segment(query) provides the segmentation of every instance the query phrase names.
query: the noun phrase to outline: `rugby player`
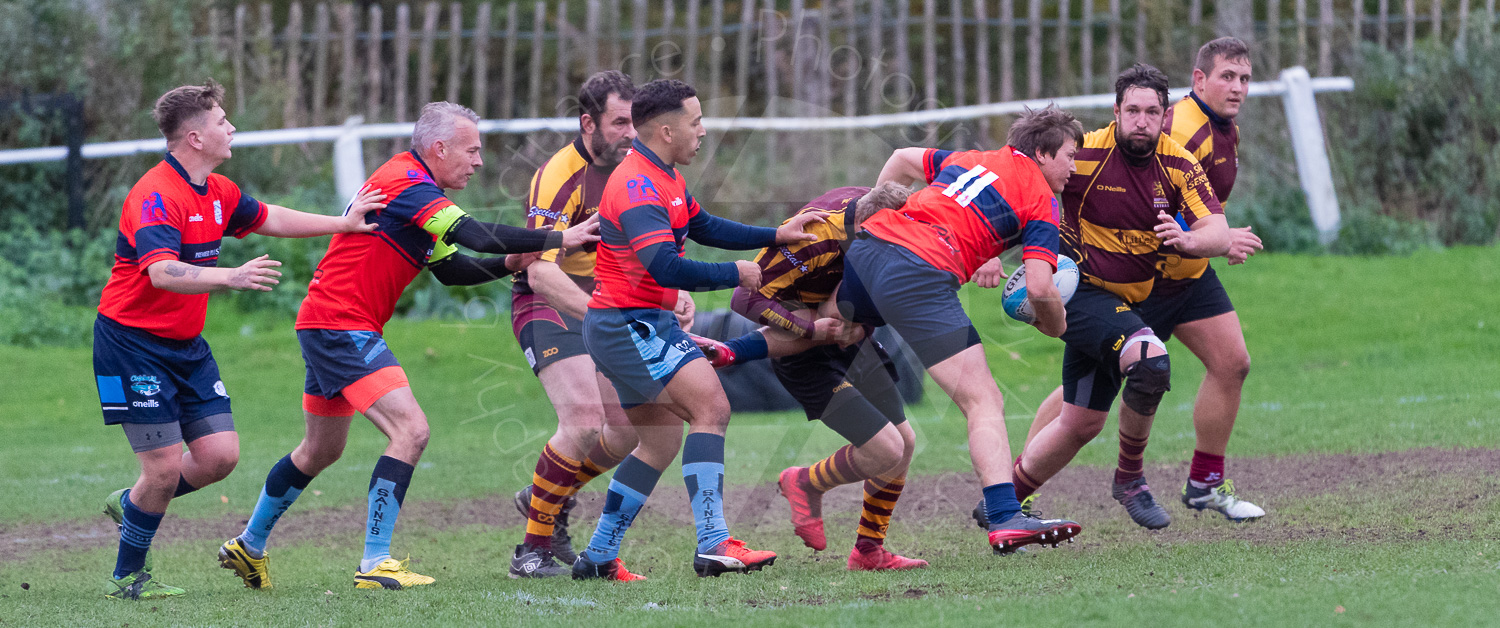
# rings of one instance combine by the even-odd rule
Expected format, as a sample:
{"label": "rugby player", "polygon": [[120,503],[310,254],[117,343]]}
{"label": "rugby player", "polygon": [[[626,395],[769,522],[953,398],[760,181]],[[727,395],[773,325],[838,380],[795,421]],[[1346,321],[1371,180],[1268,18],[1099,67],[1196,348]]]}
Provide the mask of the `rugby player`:
{"label": "rugby player", "polygon": [[[850,325],[847,335],[838,334],[835,341],[792,355],[770,359],[774,374],[804,409],[809,420],[820,420],[851,443],[809,467],[789,467],[780,474],[777,486],[790,503],[794,530],[809,548],[821,551],[827,547],[821,511],[822,495],[836,486],[864,482],[864,501],[855,544],[846,564],[849,570],[894,570],[926,567],[928,562],[896,555],[883,547],[895,503],[901,496],[916,437],[904,414],[894,366],[884,349],[859,326]],[[901,208],[912,190],[891,182],[874,188],[839,187],[809,202],[802,212],[824,211],[824,222],[807,228],[820,239],[763,249],[755,260],[766,280],[759,290],[736,288],[732,302],[733,311],[778,331],[818,341],[818,309],[831,301],[843,275],[846,227],[861,208]]]}
{"label": "rugby player", "polygon": [[1028,292],[1037,314],[1034,325],[1048,336],[1060,336],[1066,329],[1064,309],[1052,280],[1058,248],[1058,206],[1055,196],[1067,181],[1082,134],[1080,124],[1066,112],[1050,107],[1022,115],[1011,128],[1007,146],[995,151],[957,152],[917,148],[897,149],[882,169],[879,182],[925,183],[900,210],[879,210],[861,223],[863,229],[849,249],[837,302],[849,321],[864,324],[888,323],[908,342],[929,373],[958,406],[967,420],[971,458],[980,480],[990,521],[987,541],[997,552],[1007,552],[1025,545],[1069,539],[1082,529],[1075,521],[1040,520],[1021,513],[1010,471],[1010,457],[1003,416],[1003,399],[991,373],[977,333],[958,299],[958,289],[980,266],[1012,245],[1022,245]]}
{"label": "rugby player", "polygon": [[227,477],[237,463],[240,452],[228,395],[209,345],[202,336],[209,293],[224,290],[270,291],[278,282],[280,263],[262,255],[236,268],[218,268],[222,237],[256,233],[276,237],[303,237],[373,230],[364,221],[365,212],[384,207],[384,195],[368,186],[359,192],[344,216],[311,215],[256,200],[214,169],[230,158],[234,128],[222,108],[223,88],[211,79],[204,84],[178,87],[158,98],[151,113],[167,142],[167,155],[132,187],[122,208],[114,267],[102,294],[94,331],[94,369],[105,425],[120,424],[142,467],[135,485],[109,494],[103,511],[121,527],[117,563],[105,594],[114,599],[143,599],[183,594],[183,590],[153,579],[147,552],[170,501]]}
{"label": "rugby player", "polygon": [[396,589],[433,583],[433,578],[409,571],[405,562],[390,558],[391,535],[414,469],[429,439],[427,419],[411,392],[406,375],[381,335],[404,288],[426,267],[444,285],[474,285],[509,275],[527,261],[520,255],[479,259],[458,253],[455,245],[486,253],[511,254],[581,246],[596,239],[596,220],[562,231],[540,231],[477,221],[444,196],[444,189],[463,189],[482,162],[477,113],[459,105],[440,101],[424,106],[412,134],[412,150],[395,155],[372,174],[366,185],[383,189],[392,197],[386,208],[370,217],[375,229],[369,233],[334,236],[299,311],[296,328],[306,367],[303,407],[306,429],[302,443],[273,466],[243,534],[225,542],[218,553],[221,566],[233,570],[251,588],[270,588],[266,542],[276,522],[314,478],[342,455],[354,412],[362,413],[390,440],[370,479],[363,557],[353,578],[356,588]]}
{"label": "rugby player", "polygon": [[[550,250],[514,279],[512,303],[513,331],[558,415],[558,428],[540,454],[531,484],[517,493],[514,504],[527,520],[525,537],[512,556],[509,572],[511,578],[565,576],[576,557],[568,530],[568,516],[577,502],[575,495],[586,483],[619,463],[636,445],[636,439],[613,388],[599,372],[584,346],[582,324],[594,283],[595,244],[570,250],[564,258]],[[589,78],[578,91],[580,135],[545,162],[532,179],[527,226],[533,229],[563,229],[596,216],[606,181],[629,150],[636,135],[630,109],[635,89],[628,76],[616,71],[603,71]]]}
{"label": "rugby player", "polygon": [[[638,135],[630,152],[609,178],[599,210],[602,237],[596,260],[596,284],[584,321],[584,341],[597,366],[613,384],[639,439],[638,447],[622,461],[612,477],[598,527],[571,569],[574,579],[636,580],[643,578],[626,570],[618,557],[620,542],[664,471],[682,449],[682,468],[698,536],[692,565],[699,577],[758,570],[775,562],[774,552],[753,550],[729,535],[723,512],[724,436],[731,409],[715,372],[673,314],[680,290],[714,290],[740,286],[757,290],[761,282],[760,267],[751,261],[704,263],[682,257],[684,239],[719,248],[747,250],[816,239],[803,228],[822,219],[819,212],[800,214],[777,229],[748,226],[710,215],[693,199],[675,166],[691,163],[704,137],[701,105],[692,87],[677,80],[655,80],[638,88],[630,110]],[[751,360],[767,355],[763,339],[757,346],[744,346],[739,351]],[[690,427],[684,443],[682,421]]]}
{"label": "rugby player", "polygon": [[[1227,253],[1231,238],[1221,208],[1197,159],[1161,130],[1167,104],[1167,79],[1157,68],[1138,63],[1117,77],[1114,123],[1086,135],[1077,157],[1077,172],[1070,177],[1063,195],[1062,239],[1065,253],[1077,261],[1083,279],[1067,308],[1068,330],[1064,335],[1063,404],[1059,418],[1039,430],[1013,464],[1018,496],[1026,500],[1102,430],[1117,393],[1122,397],[1119,434],[1121,446],[1111,492],[1137,524],[1154,530],[1168,526],[1171,518],[1152,495],[1143,474],[1143,455],[1158,404],[1170,387],[1170,362],[1164,343],[1135,307],[1153,292],[1159,247],[1170,244],[1180,252],[1207,258]],[[987,518],[976,510],[975,517],[983,526]],[[1186,228],[1173,217],[1181,214]]]}
{"label": "rugby player", "polygon": [[[1224,458],[1237,413],[1243,384],[1251,365],[1237,314],[1213,268],[1205,260],[1163,245],[1158,254],[1156,280],[1150,296],[1137,307],[1142,318],[1164,342],[1174,335],[1205,364],[1206,373],[1194,407],[1193,418],[1197,440],[1188,478],[1181,494],[1184,505],[1197,510],[1212,509],[1232,520],[1241,521],[1264,516],[1264,509],[1235,496],[1233,483],[1224,477]],[[1239,134],[1235,119],[1248,90],[1252,70],[1247,46],[1239,39],[1227,37],[1210,41],[1199,49],[1193,73],[1193,91],[1166,111],[1162,130],[1198,159],[1221,206],[1226,204],[1237,175]],[[1241,264],[1263,246],[1249,227],[1230,229],[1231,243],[1226,259],[1230,265]],[[1027,441],[1059,414],[1062,404],[1062,387],[1057,388],[1040,407]]]}

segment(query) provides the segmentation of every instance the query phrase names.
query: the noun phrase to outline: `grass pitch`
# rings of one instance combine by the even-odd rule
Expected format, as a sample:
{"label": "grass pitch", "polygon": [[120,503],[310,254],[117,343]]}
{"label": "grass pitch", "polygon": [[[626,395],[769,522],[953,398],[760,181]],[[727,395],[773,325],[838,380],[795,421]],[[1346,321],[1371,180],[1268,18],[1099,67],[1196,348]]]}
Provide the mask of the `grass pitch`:
{"label": "grass pitch", "polygon": [[[512,581],[503,572],[521,526],[506,497],[528,481],[537,451],[550,434],[555,416],[515,345],[504,313],[464,323],[396,321],[385,330],[432,422],[433,439],[414,479],[393,548],[440,582],[426,589],[402,592],[354,591],[350,575],[359,555],[364,490],[384,439],[367,423],[356,422],[345,458],[318,478],[284,520],[272,542],[275,591],[247,592],[212,560],[217,544],[240,530],[269,467],[300,440],[301,361],[288,320],[211,312],[208,332],[233,399],[243,448],[240,467],[227,481],[175,502],[155,548],[158,577],[190,590],[184,598],[136,604],[110,603],[100,595],[117,539],[96,508],[104,493],[134,481],[136,465],[117,429],[101,426],[86,350],[0,348],[0,361],[11,365],[0,405],[6,436],[0,447],[0,625],[352,624],[377,619],[442,624],[609,621],[678,626],[727,619],[769,624],[866,624],[871,621],[1058,624],[1145,622],[1167,624],[1490,623],[1500,610],[1499,469],[1500,333],[1500,251],[1462,247],[1396,259],[1265,255],[1220,273],[1242,316],[1253,363],[1227,467],[1244,497],[1268,507],[1269,517],[1244,526],[1188,513],[1173,501],[1174,525],[1157,533],[1133,527],[1106,494],[1116,446],[1112,425],[1041,495],[1046,514],[1075,518],[1086,526],[1077,544],[1009,559],[994,558],[965,514],[977,498],[959,413],[936,389],[908,413],[921,438],[911,482],[893,520],[890,547],[932,561],[931,569],[897,574],[853,574],[842,569],[857,513],[852,487],[829,497],[829,550],[815,556],[791,535],[784,504],[769,485],[786,464],[811,462],[841,444],[835,434],[792,413],[736,416],[728,440],[729,517],[736,535],[782,555],[765,573],[698,580],[687,567],[692,535],[675,469],[668,471],[621,556],[652,579],[638,585]],[[1061,344],[1003,317],[997,291],[964,291],[1006,397],[1012,443],[1019,444],[1035,406],[1058,382]],[[1148,448],[1149,476],[1163,502],[1174,496],[1193,446],[1190,412],[1202,368],[1173,342],[1175,377]],[[596,481],[576,529],[581,543],[598,511]],[[699,299],[702,309],[723,301],[722,296]]]}

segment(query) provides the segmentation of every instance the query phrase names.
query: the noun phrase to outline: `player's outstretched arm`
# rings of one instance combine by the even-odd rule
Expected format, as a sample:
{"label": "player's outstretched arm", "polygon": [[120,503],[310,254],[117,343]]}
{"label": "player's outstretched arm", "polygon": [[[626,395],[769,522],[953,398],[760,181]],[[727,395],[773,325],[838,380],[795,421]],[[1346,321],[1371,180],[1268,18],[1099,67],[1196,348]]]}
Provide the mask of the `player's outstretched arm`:
{"label": "player's outstretched arm", "polygon": [[276,205],[267,205],[266,219],[254,233],[273,237],[300,238],[342,233],[374,231],[376,224],[365,222],[365,215],[369,212],[386,207],[385,196],[379,189],[372,189],[367,186],[361,189],[342,216],[329,216],[303,212]]}
{"label": "player's outstretched arm", "polygon": [[1053,266],[1046,261],[1038,259],[1024,259],[1027,298],[1031,303],[1035,316],[1034,326],[1044,334],[1053,337],[1060,337],[1066,329],[1066,314],[1060,293],[1053,281]]}
{"label": "player's outstretched arm", "polygon": [[924,170],[922,161],[927,149],[917,147],[909,147],[895,150],[888,159],[878,176],[877,183],[894,182],[904,185],[910,185],[925,178]]}
{"label": "player's outstretched arm", "polygon": [[1222,214],[1214,214],[1201,218],[1193,223],[1190,231],[1184,231],[1182,227],[1175,219],[1164,212],[1158,211],[1159,224],[1154,227],[1158,237],[1164,244],[1172,246],[1179,250],[1198,257],[1217,257],[1226,255],[1230,250],[1231,236],[1226,220]]}
{"label": "player's outstretched arm", "polygon": [[282,264],[267,255],[262,255],[236,268],[201,267],[174,260],[165,260],[152,263],[146,270],[155,288],[181,294],[203,294],[226,289],[239,291],[244,290],[269,291],[279,283],[280,272],[274,269]]}
{"label": "player's outstretched arm", "polygon": [[439,211],[423,224],[423,229],[437,236],[446,244],[457,244],[478,252],[496,254],[525,253],[577,246],[599,240],[597,220],[591,219],[563,231],[536,230],[495,223],[479,221],[455,206],[450,206]]}
{"label": "player's outstretched arm", "polygon": [[429,269],[440,283],[450,286],[469,286],[481,284],[505,277],[524,269],[539,257],[540,253],[511,254],[500,257],[480,258],[454,252],[429,265]]}

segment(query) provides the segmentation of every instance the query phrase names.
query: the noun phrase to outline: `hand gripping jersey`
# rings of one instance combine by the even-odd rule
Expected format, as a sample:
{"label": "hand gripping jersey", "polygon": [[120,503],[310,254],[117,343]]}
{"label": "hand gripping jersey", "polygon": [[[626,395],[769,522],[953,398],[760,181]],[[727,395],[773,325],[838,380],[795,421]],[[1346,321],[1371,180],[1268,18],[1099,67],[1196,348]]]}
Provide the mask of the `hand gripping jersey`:
{"label": "hand gripping jersey", "polygon": [[209,294],[179,294],[154,287],[146,270],[158,261],[174,260],[202,267],[216,267],[223,235],[242,238],[260,228],[267,216],[267,206],[245,194],[225,176],[210,173],[203,186],[193,185],[183,167],[169,154],[141,178],[127,195],[119,223],[114,266],[101,298],[99,313],[119,323],[170,339],[187,340],[202,334]]}
{"label": "hand gripping jersey", "polygon": [[1107,127],[1086,134],[1084,142],[1075,159],[1077,171],[1071,176],[1063,194],[1062,240],[1064,252],[1077,261],[1085,281],[1107,289],[1129,304],[1143,301],[1153,289],[1160,240],[1155,233],[1158,212],[1182,216],[1189,227],[1206,216],[1223,213],[1199,164],[1186,150],[1168,136],[1160,134],[1154,153],[1136,163],[1117,148],[1114,122]]}
{"label": "hand gripping jersey", "polygon": [[958,152],[928,149],[923,159],[925,180],[930,184],[909,197],[903,209],[878,212],[863,223],[863,229],[880,239],[903,246],[937,268],[958,275],[960,282],[967,281],[982,264],[1018,243],[1024,245],[1022,258],[1044,260],[1055,267],[1058,248],[1058,204],[1035,161],[1008,146],[999,150]]}
{"label": "hand gripping jersey", "polygon": [[[1207,177],[1209,185],[1221,205],[1226,204],[1235,182],[1238,164],[1237,148],[1239,140],[1237,123],[1233,120],[1220,117],[1192,93],[1167,110],[1163,125],[1164,132],[1169,135],[1198,160]],[[1208,265],[1208,260],[1177,251],[1174,247],[1163,246],[1159,252],[1157,281],[1155,289],[1158,293],[1170,293],[1179,291],[1187,285],[1185,281],[1202,276]]]}
{"label": "hand gripping jersey", "polygon": [[[556,153],[537,171],[532,180],[528,200],[527,228],[564,230],[586,220],[597,213],[605,187],[613,168],[601,168],[593,163],[581,135]],[[569,249],[567,256],[559,260],[559,248],[542,253],[541,261],[558,263],[561,269],[586,291],[592,291],[597,244],[591,243]],[[532,293],[524,272],[515,275],[513,290],[517,295]]]}
{"label": "hand gripping jersey", "polygon": [[842,187],[830,191],[809,202],[798,214],[816,211],[826,212],[823,223],[809,223],[805,230],[818,236],[818,240],[810,242],[805,241],[763,249],[754,260],[762,269],[762,286],[759,292],[763,297],[800,306],[815,306],[828,300],[842,280],[846,211],[854,206],[856,201],[871,190],[867,187]]}
{"label": "hand gripping jersey", "polygon": [[373,233],[343,233],[334,235],[328,249],[314,274],[298,315],[296,329],[319,329],[381,332],[391,316],[403,290],[427,265],[455,252],[455,248],[440,241],[423,226],[443,209],[454,206],[434,181],[429,169],[414,152],[399,153],[377,169],[366,182],[365,186],[380,189],[387,199],[387,207],[365,215],[367,221],[378,225]]}

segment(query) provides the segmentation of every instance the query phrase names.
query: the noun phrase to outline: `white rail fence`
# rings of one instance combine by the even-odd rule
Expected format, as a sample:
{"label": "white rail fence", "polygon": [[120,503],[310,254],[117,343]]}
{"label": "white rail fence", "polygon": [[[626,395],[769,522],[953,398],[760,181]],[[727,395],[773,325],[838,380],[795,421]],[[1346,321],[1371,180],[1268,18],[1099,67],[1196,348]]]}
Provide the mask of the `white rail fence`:
{"label": "white rail fence", "polygon": [[[1318,93],[1352,91],[1355,83],[1348,77],[1311,78],[1307,70],[1300,66],[1282,70],[1278,81],[1251,83],[1249,97],[1282,96],[1300,181],[1314,223],[1324,244],[1336,238],[1339,227],[1339,212],[1326,144],[1314,95]],[[761,118],[705,118],[704,125],[714,131],[742,130],[776,132],[825,131],[921,125],[968,120],[1019,113],[1025,109],[1055,104],[1064,109],[1106,108],[1114,105],[1114,94],[1091,95],[1027,100],[911,112],[847,117]],[[352,197],[367,176],[362,147],[363,140],[407,137],[413,132],[413,123],[363,124],[362,116],[351,116],[344,125],[242,132],[234,134],[235,147],[332,142],[336,190],[341,196]],[[489,134],[524,134],[541,131],[575,132],[578,123],[576,118],[529,118],[480,121],[479,132]],[[81,157],[91,159],[165,152],[164,138],[84,144]],[[66,160],[68,147],[43,147],[0,151],[0,165]],[[1189,88],[1176,88],[1170,93],[1173,100],[1186,96]]]}

